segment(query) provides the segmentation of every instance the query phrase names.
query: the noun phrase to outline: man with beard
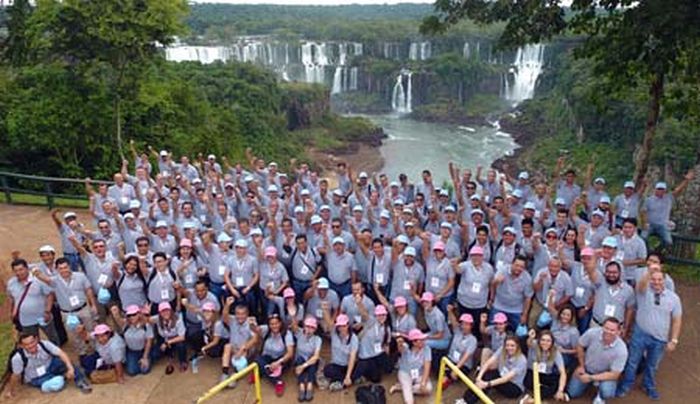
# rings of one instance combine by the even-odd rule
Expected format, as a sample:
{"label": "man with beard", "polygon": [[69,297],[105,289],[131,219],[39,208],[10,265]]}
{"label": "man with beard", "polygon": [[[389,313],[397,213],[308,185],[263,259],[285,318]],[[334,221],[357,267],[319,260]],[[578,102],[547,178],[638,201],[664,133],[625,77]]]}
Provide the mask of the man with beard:
{"label": "man with beard", "polygon": [[622,325],[622,336],[627,336],[630,330],[628,328],[631,323],[632,317],[634,313],[634,291],[630,285],[622,281],[621,272],[621,265],[616,261],[612,261],[606,265],[604,275],[604,280],[600,280],[600,274],[596,271],[591,273],[592,277],[592,281],[596,286],[596,290],[594,296],[594,304],[592,312],[592,320],[591,327],[601,326],[606,318],[613,317]]}

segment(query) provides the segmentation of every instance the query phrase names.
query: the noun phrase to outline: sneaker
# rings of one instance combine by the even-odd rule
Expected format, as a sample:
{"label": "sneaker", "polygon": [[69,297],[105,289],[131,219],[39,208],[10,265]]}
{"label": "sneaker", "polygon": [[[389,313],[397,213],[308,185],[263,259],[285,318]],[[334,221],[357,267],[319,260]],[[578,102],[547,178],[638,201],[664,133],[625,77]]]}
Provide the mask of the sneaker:
{"label": "sneaker", "polygon": [[76,381],[76,385],[80,390],[83,394],[88,394],[92,392],[92,386],[84,379],[80,379]]}
{"label": "sneaker", "polygon": [[219,377],[219,383],[221,383],[225,381],[229,378],[229,375],[225,374],[222,373]]}
{"label": "sneaker", "polygon": [[280,397],[284,394],[285,385],[283,381],[278,381],[275,385],[274,389],[277,396]]}
{"label": "sneaker", "polygon": [[617,396],[615,397],[621,398],[625,397],[628,395],[629,391],[628,389],[622,389],[618,388],[615,395]]}
{"label": "sneaker", "polygon": [[654,389],[645,389],[645,391],[650,400],[654,401],[658,401],[660,400],[660,396],[658,392]]}
{"label": "sneaker", "polygon": [[605,400],[604,400],[599,396],[601,395],[596,395],[592,402],[592,404],[605,404]]}
{"label": "sneaker", "polygon": [[337,381],[333,382],[332,382],[329,387],[329,391],[334,392],[339,391],[343,389],[343,385],[341,382]]}
{"label": "sneaker", "polygon": [[389,391],[389,394],[392,395],[396,393],[401,391],[401,387],[399,384],[395,384],[393,385],[392,385]]}
{"label": "sneaker", "polygon": [[231,381],[227,386],[228,389],[232,389],[236,388],[237,385],[237,381]]}
{"label": "sneaker", "polygon": [[307,401],[309,402],[313,400],[313,391],[311,390],[307,390],[305,396],[305,401]]}
{"label": "sneaker", "polygon": [[571,400],[571,399],[568,393],[564,392],[564,402],[570,402]]}
{"label": "sneaker", "polygon": [[306,391],[304,390],[299,390],[298,395],[297,401],[300,402],[304,402],[306,398]]}
{"label": "sneaker", "polygon": [[524,396],[519,400],[519,404],[527,404],[529,402],[530,398],[529,394],[525,394],[525,396]]}
{"label": "sneaker", "polygon": [[361,385],[367,383],[367,379],[363,376],[361,376],[361,377],[352,383],[355,385]]}
{"label": "sneaker", "polygon": [[322,376],[317,377],[317,384],[320,390],[327,390],[329,387],[329,382],[327,378],[325,376],[321,375]]}
{"label": "sneaker", "polygon": [[248,383],[250,384],[254,384],[256,380],[255,379],[255,374],[254,372],[250,372],[248,379]]}
{"label": "sneaker", "polygon": [[171,375],[174,371],[174,366],[172,364],[168,364],[165,369],[165,374],[167,375]]}

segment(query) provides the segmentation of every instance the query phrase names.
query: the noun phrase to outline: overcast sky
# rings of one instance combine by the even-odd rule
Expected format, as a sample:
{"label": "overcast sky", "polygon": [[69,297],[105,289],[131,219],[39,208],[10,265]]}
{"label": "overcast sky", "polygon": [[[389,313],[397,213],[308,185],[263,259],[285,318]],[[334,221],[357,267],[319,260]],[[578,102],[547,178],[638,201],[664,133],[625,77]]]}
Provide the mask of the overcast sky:
{"label": "overcast sky", "polygon": [[300,5],[306,5],[310,4],[319,5],[330,5],[353,4],[386,4],[409,3],[431,3],[435,0],[192,0],[197,3],[220,3],[243,4],[277,4]]}

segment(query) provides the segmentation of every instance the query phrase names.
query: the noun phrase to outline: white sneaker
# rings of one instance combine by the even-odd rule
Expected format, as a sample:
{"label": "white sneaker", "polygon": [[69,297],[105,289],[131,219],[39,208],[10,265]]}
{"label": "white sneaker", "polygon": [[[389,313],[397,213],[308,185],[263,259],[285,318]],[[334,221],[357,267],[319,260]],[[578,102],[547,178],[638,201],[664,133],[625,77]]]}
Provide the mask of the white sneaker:
{"label": "white sneaker", "polygon": [[592,404],[605,404],[606,402],[599,396],[601,395],[596,395],[592,402]]}
{"label": "white sneaker", "polygon": [[337,381],[333,382],[332,382],[329,387],[329,391],[334,392],[339,391],[343,389],[343,385],[341,382]]}
{"label": "white sneaker", "polygon": [[520,399],[519,404],[527,404],[530,399],[530,398],[529,394],[525,394],[525,396],[524,396]]}

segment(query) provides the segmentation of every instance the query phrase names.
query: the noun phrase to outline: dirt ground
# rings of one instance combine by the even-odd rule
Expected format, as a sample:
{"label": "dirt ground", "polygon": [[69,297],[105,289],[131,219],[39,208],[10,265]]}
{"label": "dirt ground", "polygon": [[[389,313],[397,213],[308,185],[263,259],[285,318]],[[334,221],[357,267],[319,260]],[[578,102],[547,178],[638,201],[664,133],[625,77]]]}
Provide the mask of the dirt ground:
{"label": "dirt ground", "polygon": [[[71,386],[59,394],[42,394],[37,389],[21,388],[18,396],[11,401],[15,403],[63,403],[126,402],[135,404],[148,403],[190,403],[217,383],[219,372],[219,361],[209,360],[201,364],[199,374],[177,372],[167,377],[164,373],[164,365],[159,363],[149,375],[129,378],[124,385],[96,385],[92,394],[84,395]],[[679,284],[678,289],[684,303],[683,330],[677,350],[664,358],[658,374],[659,390],[664,403],[696,403],[700,394],[700,286]],[[21,252],[21,256],[31,260],[37,259],[36,251],[40,245],[50,243],[60,250],[57,233],[45,208],[0,204],[0,280],[6,280],[10,274],[8,263],[11,252],[17,250]],[[225,390],[209,402],[215,403],[232,402],[243,404],[255,402],[254,387],[243,380],[235,390]],[[282,398],[276,398],[269,383],[263,382],[263,403],[288,403],[296,401],[296,390],[291,372],[287,372],[287,391]],[[347,391],[336,393],[317,391],[314,401],[336,400],[335,404],[354,403],[354,387]],[[463,393],[464,389],[458,385],[453,385],[446,392],[443,402],[451,403]],[[636,388],[629,397],[615,402],[627,403],[646,402],[646,397]],[[387,403],[402,403],[400,395],[387,396]],[[385,377],[384,385],[388,388],[395,380],[395,376]],[[417,403],[434,402],[434,397],[417,399]],[[2,309],[2,321],[7,321],[8,307]],[[86,224],[90,221],[83,211],[78,214]],[[496,402],[509,402],[495,397]],[[323,356],[328,358],[327,348]],[[591,400],[575,400],[581,403]],[[3,398],[0,402],[11,402]]]}

